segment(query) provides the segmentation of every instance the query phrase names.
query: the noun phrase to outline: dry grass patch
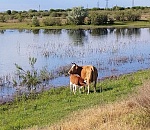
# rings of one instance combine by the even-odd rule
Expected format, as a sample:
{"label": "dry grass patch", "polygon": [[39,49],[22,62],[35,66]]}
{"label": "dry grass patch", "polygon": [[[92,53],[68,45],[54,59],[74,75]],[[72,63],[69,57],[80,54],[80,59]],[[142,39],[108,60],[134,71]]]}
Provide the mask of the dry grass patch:
{"label": "dry grass patch", "polygon": [[150,82],[148,82],[141,86],[138,93],[133,95],[128,100],[124,101],[117,102],[113,104],[107,104],[102,106],[98,106],[91,108],[79,111],[77,111],[68,116],[64,121],[64,119],[58,123],[55,124],[51,126],[42,128],[35,127],[30,130],[36,130],[40,129],[45,130],[138,130],[150,130],[150,112],[149,114],[150,106],[150,95],[149,97],[150,89]]}

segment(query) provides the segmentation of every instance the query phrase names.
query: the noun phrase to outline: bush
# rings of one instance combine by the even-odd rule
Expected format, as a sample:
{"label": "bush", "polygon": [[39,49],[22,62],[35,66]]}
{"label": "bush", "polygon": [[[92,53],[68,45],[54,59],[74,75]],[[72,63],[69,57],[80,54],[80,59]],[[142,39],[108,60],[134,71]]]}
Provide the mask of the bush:
{"label": "bush", "polygon": [[125,21],[125,12],[123,11],[118,11],[114,17],[117,21]]}
{"label": "bush", "polygon": [[92,13],[90,14],[91,24],[96,25],[98,25],[107,24],[108,18],[107,14],[103,13],[92,12]]}
{"label": "bush", "polygon": [[131,11],[128,11],[126,14],[126,20],[129,21],[136,21],[140,20],[141,16],[141,14],[137,12],[136,13]]}
{"label": "bush", "polygon": [[6,19],[4,15],[0,15],[0,22],[6,22]]}
{"label": "bush", "polygon": [[[17,71],[17,76],[18,76],[20,80],[20,84],[21,86],[25,86],[30,90],[34,88],[32,87],[36,87],[40,82],[40,79],[39,81],[37,70],[35,70],[34,66],[37,60],[36,58],[29,58],[29,63],[31,67],[31,70],[28,70],[26,71],[21,67],[17,64],[15,64]],[[16,86],[18,84],[16,80],[12,80],[14,81],[14,86]]]}
{"label": "bush", "polygon": [[119,11],[121,12],[117,12],[115,16],[115,19],[118,21],[136,21],[140,20],[141,16],[142,15],[138,12],[135,13],[134,11]]}
{"label": "bush", "polygon": [[84,10],[83,7],[74,7],[71,12],[70,10],[68,13],[67,19],[69,23],[77,25],[81,25],[85,23],[84,22],[85,16],[86,18],[88,14],[87,10]]}
{"label": "bush", "polygon": [[32,21],[32,23],[35,27],[40,26],[39,19],[38,21],[37,17],[33,16]]}
{"label": "bush", "polygon": [[91,24],[91,21],[89,17],[85,17],[84,22],[84,24],[89,25]]}
{"label": "bush", "polygon": [[45,26],[53,26],[54,25],[61,26],[61,20],[57,18],[48,17],[48,18],[42,20],[44,21],[42,21]]}

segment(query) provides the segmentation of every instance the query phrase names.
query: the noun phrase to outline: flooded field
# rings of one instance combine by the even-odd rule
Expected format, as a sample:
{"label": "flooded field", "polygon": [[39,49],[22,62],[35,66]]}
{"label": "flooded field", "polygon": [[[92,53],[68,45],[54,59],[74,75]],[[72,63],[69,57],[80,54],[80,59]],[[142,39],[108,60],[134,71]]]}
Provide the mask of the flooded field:
{"label": "flooded field", "polygon": [[[0,96],[3,97],[12,94],[16,92],[16,88],[13,88],[11,84],[12,79],[15,75],[16,68],[15,67],[15,63],[19,64],[23,69],[29,69],[29,57],[34,57],[38,59],[35,65],[36,69],[39,70],[45,67],[50,71],[53,72],[63,66],[63,67],[71,65],[71,62],[75,62],[79,65],[84,65],[91,64],[98,68],[99,75],[99,79],[112,75],[116,75],[133,72],[142,69],[150,68],[150,28],[107,28],[109,29],[103,28],[102,29],[84,30],[64,30],[66,29],[58,30],[0,30]],[[62,75],[54,79],[49,81],[49,86],[56,86],[69,85],[69,77]],[[1,85],[1,81],[5,83],[5,85]]]}

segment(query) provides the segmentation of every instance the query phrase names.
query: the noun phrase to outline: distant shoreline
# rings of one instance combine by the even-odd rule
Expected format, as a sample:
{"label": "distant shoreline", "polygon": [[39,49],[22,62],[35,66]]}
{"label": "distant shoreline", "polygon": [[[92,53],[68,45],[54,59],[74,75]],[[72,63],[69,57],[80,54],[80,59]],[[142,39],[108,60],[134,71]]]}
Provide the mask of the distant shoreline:
{"label": "distant shoreline", "polygon": [[29,26],[26,22],[14,23],[13,22],[5,23],[0,22],[0,28],[1,30],[6,29],[84,29],[88,30],[89,29],[104,28],[150,28],[150,22],[148,21],[137,21],[135,22],[115,22],[114,24],[110,25],[70,25],[54,26],[42,26],[34,27],[30,25]]}

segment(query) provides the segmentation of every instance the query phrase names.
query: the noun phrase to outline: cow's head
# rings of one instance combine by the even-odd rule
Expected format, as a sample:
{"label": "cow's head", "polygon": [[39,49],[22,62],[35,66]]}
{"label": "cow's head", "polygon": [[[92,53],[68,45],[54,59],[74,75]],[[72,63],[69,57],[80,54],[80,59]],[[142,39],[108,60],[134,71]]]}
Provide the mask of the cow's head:
{"label": "cow's head", "polygon": [[68,72],[68,74],[77,74],[78,72],[78,65],[74,63],[71,64],[73,64],[71,68]]}

